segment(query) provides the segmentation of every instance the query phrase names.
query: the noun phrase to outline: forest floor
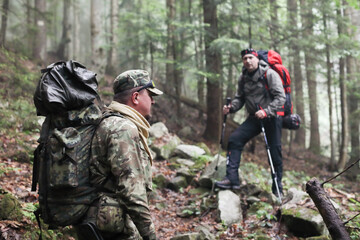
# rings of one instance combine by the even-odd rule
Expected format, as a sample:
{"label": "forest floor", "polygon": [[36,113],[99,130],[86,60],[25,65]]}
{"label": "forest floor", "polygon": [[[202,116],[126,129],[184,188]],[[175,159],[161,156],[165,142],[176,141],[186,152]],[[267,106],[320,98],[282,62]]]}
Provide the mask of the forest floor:
{"label": "forest floor", "polygon": [[[37,202],[37,193],[31,191],[32,167],[29,154],[37,145],[36,141],[39,135],[34,135],[23,129],[24,125],[15,122],[5,114],[0,116],[1,125],[12,129],[11,135],[6,128],[0,128],[0,179],[2,191],[11,193],[19,199],[23,208],[27,214],[21,221],[0,220],[0,239],[37,239],[39,228],[32,212]],[[193,185],[180,192],[175,192],[168,189],[157,189],[155,196],[149,203],[159,239],[169,239],[177,234],[190,232],[200,225],[208,225],[212,233],[219,233],[219,239],[253,239],[254,227],[259,224],[259,220],[252,216],[245,216],[244,221],[238,225],[233,225],[226,229],[219,220],[215,209],[210,209],[187,218],[179,217],[175,212],[182,206],[188,205],[189,201],[194,200],[198,205],[201,200],[196,196],[189,193]],[[191,144],[203,141],[201,137],[205,124],[205,115],[198,120],[198,112],[183,105],[182,119],[176,119],[174,112],[173,105],[169,104],[172,100],[158,98],[153,110],[159,114],[154,115],[153,122],[163,121],[172,133],[179,133],[182,125],[191,127],[192,135],[186,138],[180,137],[186,142]],[[283,145],[283,157],[284,171],[293,171],[306,173],[308,177],[316,177],[321,182],[335,175],[334,171],[330,173],[327,168],[329,160],[322,156],[313,154],[305,149],[299,149],[294,145],[290,150],[288,145]],[[244,151],[242,164],[251,162],[269,170],[263,139],[258,136],[253,153]],[[346,173],[330,183],[342,191],[343,195],[357,193],[357,200],[359,201],[360,184],[355,180],[351,181],[345,177]],[[290,235],[285,228],[274,220],[271,226],[267,224],[266,233],[271,239],[280,239],[275,237],[280,235],[282,239],[301,239]],[[170,169],[166,161],[154,161],[154,170],[170,178],[175,175],[175,171]],[[1,89],[7,89],[3,94],[7,96],[13,91],[9,85],[2,86],[2,83],[12,82],[8,79],[0,79]],[[29,111],[24,104],[19,104],[19,119],[28,121],[27,116],[21,115],[20,113]],[[52,235],[50,239],[75,239],[67,233],[63,234]],[[218,144],[208,144],[213,154],[217,153]],[[5,111],[9,107],[0,105],[0,110]],[[35,67],[29,63],[29,69]],[[111,92],[111,88],[107,88],[107,92]],[[304,190],[306,186],[298,186]],[[108,78],[109,83],[113,80]],[[231,131],[227,129],[227,134]],[[66,231],[71,233],[71,229]],[[45,235],[43,239],[48,239]],[[212,197],[216,197],[215,193]]]}
{"label": "forest floor", "polygon": [[[246,217],[242,224],[237,225],[233,225],[229,228],[225,228],[218,220],[216,209],[210,209],[197,215],[186,218],[177,216],[176,211],[182,206],[186,206],[190,200],[197,197],[190,194],[189,190],[194,187],[190,186],[181,192],[175,192],[168,189],[157,189],[155,196],[150,202],[150,206],[159,239],[169,239],[177,234],[195,231],[195,228],[201,225],[208,226],[213,233],[220,232],[220,239],[252,239],[254,226],[257,220],[250,216]],[[36,145],[36,138],[28,136],[25,134],[20,134],[13,137],[0,135],[2,146],[2,150],[0,153],[0,169],[4,170],[0,177],[1,184],[2,189],[15,195],[20,200],[22,204],[33,203],[37,202],[37,194],[30,191],[31,187],[32,167],[30,163],[14,161],[10,156],[18,150],[17,141],[21,138],[34,146]],[[284,146],[284,171],[294,171],[305,172],[308,176],[318,178],[321,182],[331,177],[335,174],[326,170],[326,158],[315,155],[305,150],[293,150],[293,154],[287,155],[288,149]],[[25,239],[22,237],[26,232],[38,230],[36,221],[23,218],[22,222],[10,221],[0,221],[0,235],[9,237],[4,239]],[[268,168],[265,151],[260,143],[256,150],[256,154],[248,152],[244,153],[243,162],[252,162],[262,166]],[[280,236],[280,239],[301,239],[290,235],[285,228],[276,222],[271,227],[267,227],[266,234],[270,237],[276,239],[275,236]],[[358,193],[360,189],[359,184],[355,184],[344,177],[339,177],[332,184],[343,187],[342,191],[350,193]],[[166,161],[155,161],[154,166],[157,172],[169,177],[175,176],[175,172],[168,167],[168,162]],[[56,239],[74,239],[67,236]]]}

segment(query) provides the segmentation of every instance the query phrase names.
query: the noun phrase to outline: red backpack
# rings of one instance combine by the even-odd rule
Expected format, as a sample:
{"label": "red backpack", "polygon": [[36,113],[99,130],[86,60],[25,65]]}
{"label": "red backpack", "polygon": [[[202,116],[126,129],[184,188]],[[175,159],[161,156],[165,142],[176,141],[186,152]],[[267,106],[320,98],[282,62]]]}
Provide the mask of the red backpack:
{"label": "red backpack", "polygon": [[[282,64],[282,60],[280,54],[273,50],[261,50],[257,51],[259,59],[264,61],[274,70],[278,73],[282,81],[286,97],[286,100],[284,105],[281,110],[276,113],[281,116],[285,116],[289,115],[293,113],[293,107],[290,94],[291,92],[291,86],[290,88],[291,80],[290,75],[288,70]],[[265,82],[265,86],[267,89],[267,83],[266,72],[264,78]]]}

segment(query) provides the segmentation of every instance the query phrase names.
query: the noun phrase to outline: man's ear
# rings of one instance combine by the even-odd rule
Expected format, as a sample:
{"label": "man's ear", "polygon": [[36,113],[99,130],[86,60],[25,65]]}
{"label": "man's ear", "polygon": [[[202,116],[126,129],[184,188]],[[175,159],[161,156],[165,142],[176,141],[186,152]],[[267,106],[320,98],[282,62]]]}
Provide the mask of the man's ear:
{"label": "man's ear", "polygon": [[134,92],[131,97],[131,100],[134,105],[140,104],[139,103],[138,99],[139,95],[139,92]]}

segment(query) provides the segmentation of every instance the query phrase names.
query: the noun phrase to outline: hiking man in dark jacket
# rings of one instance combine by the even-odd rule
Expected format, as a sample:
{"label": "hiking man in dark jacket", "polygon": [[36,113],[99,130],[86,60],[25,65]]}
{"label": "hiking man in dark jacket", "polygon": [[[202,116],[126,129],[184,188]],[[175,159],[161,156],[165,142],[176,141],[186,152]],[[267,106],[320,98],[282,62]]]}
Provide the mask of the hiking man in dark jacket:
{"label": "hiking man in dark jacket", "polygon": [[[228,142],[227,163],[226,175],[224,179],[215,183],[215,186],[222,189],[239,189],[240,185],[238,169],[240,164],[241,154],[246,143],[261,132],[261,121],[263,121],[276,174],[280,193],[282,193],[282,186],[281,182],[282,176],[281,130],[282,128],[282,118],[276,114],[282,107],[285,102],[285,94],[281,80],[278,74],[273,70],[263,60],[259,61],[257,52],[253,49],[246,49],[241,52],[244,68],[243,72],[238,81],[238,89],[237,94],[230,105],[223,107],[223,114],[235,113],[245,105],[246,109],[249,114],[247,118],[231,135]],[[272,191],[276,196],[276,187],[273,181],[272,187]]]}

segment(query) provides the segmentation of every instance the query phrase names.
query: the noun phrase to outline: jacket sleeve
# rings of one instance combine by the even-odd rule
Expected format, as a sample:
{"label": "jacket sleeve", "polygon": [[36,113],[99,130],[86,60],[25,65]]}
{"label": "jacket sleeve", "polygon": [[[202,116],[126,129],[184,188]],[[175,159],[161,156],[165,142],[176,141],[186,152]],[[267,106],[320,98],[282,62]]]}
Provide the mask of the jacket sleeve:
{"label": "jacket sleeve", "polygon": [[151,218],[147,197],[146,184],[146,180],[144,174],[144,169],[141,161],[147,161],[149,160],[141,157],[139,145],[140,140],[138,131],[135,125],[129,123],[125,123],[121,126],[117,127],[115,131],[108,135],[108,140],[107,144],[108,148],[107,157],[111,166],[111,170],[116,182],[116,198],[118,198],[120,203],[124,205],[124,209],[129,215],[136,226],[139,232],[144,239],[155,239],[155,228]]}
{"label": "jacket sleeve", "polygon": [[282,84],[282,80],[281,80],[279,75],[273,70],[272,69],[268,69],[266,73],[267,82],[269,91],[271,96],[272,96],[272,100],[268,106],[264,109],[267,115],[270,116],[275,116],[277,115],[277,111],[281,110],[281,109],[284,104],[286,99],[284,89]]}
{"label": "jacket sleeve", "polygon": [[244,89],[243,75],[241,75],[238,81],[238,86],[237,93],[231,103],[230,113],[234,113],[241,109],[244,106],[245,102]]}

